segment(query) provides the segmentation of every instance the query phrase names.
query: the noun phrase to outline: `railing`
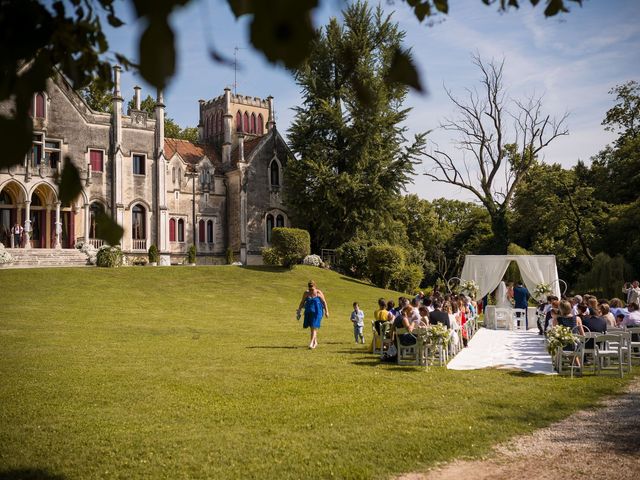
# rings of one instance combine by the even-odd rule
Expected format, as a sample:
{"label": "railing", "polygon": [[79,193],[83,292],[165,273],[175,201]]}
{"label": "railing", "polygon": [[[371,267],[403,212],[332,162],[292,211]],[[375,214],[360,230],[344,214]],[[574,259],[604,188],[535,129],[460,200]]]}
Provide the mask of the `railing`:
{"label": "railing", "polygon": [[133,250],[142,250],[146,251],[147,249],[146,245],[148,240],[144,239],[134,239],[132,240],[133,244]]}
{"label": "railing", "polygon": [[101,247],[105,244],[105,241],[101,239],[95,238],[89,238],[89,242],[93,247],[97,249]]}

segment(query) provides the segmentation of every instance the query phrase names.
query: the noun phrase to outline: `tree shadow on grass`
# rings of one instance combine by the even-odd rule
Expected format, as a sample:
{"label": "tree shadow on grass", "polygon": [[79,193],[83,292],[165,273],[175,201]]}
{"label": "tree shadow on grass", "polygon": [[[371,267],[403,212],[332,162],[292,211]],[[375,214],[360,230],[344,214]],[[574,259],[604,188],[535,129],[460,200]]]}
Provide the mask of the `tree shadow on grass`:
{"label": "tree shadow on grass", "polygon": [[244,348],[251,349],[302,349],[302,348],[306,349],[309,347],[301,346],[287,346],[267,345],[259,345],[255,346],[248,346]]}
{"label": "tree shadow on grass", "polygon": [[59,474],[55,474],[43,469],[35,468],[28,468],[24,469],[17,469],[0,471],[0,480],[66,480],[66,476]]}
{"label": "tree shadow on grass", "polygon": [[250,266],[247,265],[239,267],[246,270],[263,272],[278,273],[290,272],[292,270],[286,267],[278,266]]}
{"label": "tree shadow on grass", "polygon": [[339,278],[342,280],[354,283],[361,285],[371,287],[375,287],[371,283],[367,283],[367,282],[343,275]]}

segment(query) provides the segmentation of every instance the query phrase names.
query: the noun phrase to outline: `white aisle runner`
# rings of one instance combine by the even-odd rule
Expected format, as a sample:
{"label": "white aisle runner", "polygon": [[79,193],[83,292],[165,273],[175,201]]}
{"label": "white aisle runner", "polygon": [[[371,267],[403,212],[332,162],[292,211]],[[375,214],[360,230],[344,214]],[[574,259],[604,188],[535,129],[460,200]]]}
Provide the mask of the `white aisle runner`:
{"label": "white aisle runner", "polygon": [[539,374],[554,374],[552,360],[545,348],[544,337],[537,334],[537,330],[523,331],[491,330],[482,327],[472,338],[467,348],[465,348],[449,362],[447,368],[455,370],[469,370],[494,367],[508,369],[516,369]]}

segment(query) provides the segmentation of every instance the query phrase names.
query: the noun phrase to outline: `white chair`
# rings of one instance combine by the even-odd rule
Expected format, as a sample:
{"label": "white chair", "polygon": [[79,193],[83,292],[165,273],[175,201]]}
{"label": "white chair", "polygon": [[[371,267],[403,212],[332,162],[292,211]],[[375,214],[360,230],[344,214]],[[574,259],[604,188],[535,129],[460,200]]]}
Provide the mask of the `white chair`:
{"label": "white chair", "polygon": [[512,317],[511,313],[511,309],[507,308],[495,308],[495,329],[500,329],[511,330],[513,325]]}
{"label": "white chair", "polygon": [[611,334],[603,334],[597,336],[596,343],[598,350],[597,355],[599,360],[597,366],[596,374],[600,374],[604,370],[618,370],[620,378],[622,378],[625,364],[625,356],[623,352],[623,347],[624,343],[621,335]]}
{"label": "white chair", "polygon": [[396,328],[395,334],[397,353],[397,365],[416,365],[420,364],[420,357],[418,353],[418,340],[416,336],[416,343],[412,345],[403,345],[400,341],[401,336],[405,334],[411,334],[406,328]]}
{"label": "white chair", "polygon": [[515,308],[511,310],[512,314],[512,323],[515,329],[520,330],[527,330],[527,323],[526,319],[527,313],[526,309]]}
{"label": "white chair", "polygon": [[629,349],[630,362],[634,360],[640,360],[640,327],[628,327],[625,332],[629,332],[631,337],[629,346],[630,350]]}

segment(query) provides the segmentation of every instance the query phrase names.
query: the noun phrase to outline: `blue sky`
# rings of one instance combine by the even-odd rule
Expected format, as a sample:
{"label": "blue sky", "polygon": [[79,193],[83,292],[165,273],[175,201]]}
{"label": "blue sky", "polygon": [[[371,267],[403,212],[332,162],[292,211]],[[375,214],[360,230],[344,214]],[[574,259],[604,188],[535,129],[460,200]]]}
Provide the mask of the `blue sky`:
{"label": "blue sky", "polygon": [[[479,71],[471,64],[471,54],[477,51],[484,60],[505,58],[505,82],[509,97],[525,99],[533,94],[544,96],[544,110],[551,115],[561,116],[568,111],[569,136],[559,138],[545,150],[544,161],[560,163],[566,167],[573,165],[580,159],[587,161],[615,137],[600,126],[606,110],[613,105],[613,96],[607,92],[616,85],[632,79],[640,80],[640,2],[636,0],[584,0],[582,7],[572,6],[569,14],[545,19],[540,6],[533,8],[524,0],[520,9],[500,14],[495,6],[486,6],[479,0],[450,0],[450,14],[431,26],[419,23],[403,1],[381,3],[406,32],[406,46],[412,48],[427,94],[410,93],[405,104],[413,109],[406,123],[410,132],[433,130],[428,138],[441,149],[457,155],[451,135],[437,128],[444,117],[453,115],[453,110],[444,90],[444,85],[455,94],[464,95],[464,89],[478,87]],[[177,35],[178,49],[178,72],[164,94],[168,112],[181,126],[193,126],[197,123],[198,99],[210,99],[221,94],[225,86],[234,87],[234,69],[210,61],[206,46],[213,45],[222,53],[233,59],[234,48],[238,47],[237,93],[261,97],[274,96],[278,129],[285,133],[293,118],[292,108],[300,103],[300,92],[288,72],[268,62],[248,44],[247,18],[236,20],[224,0],[193,0],[188,7],[176,12],[170,20]],[[415,182],[406,189],[426,199],[441,197],[474,200],[469,194],[455,187],[433,182],[421,174],[431,166],[426,162],[417,166]],[[107,30],[111,50],[125,53],[135,60],[141,27],[130,12],[124,11],[127,26]],[[344,4],[341,0],[324,0],[314,16],[316,25],[324,25],[331,16],[339,16]],[[156,93],[132,72],[125,72],[122,79],[124,96],[129,100],[137,83],[143,87],[143,96]]]}

